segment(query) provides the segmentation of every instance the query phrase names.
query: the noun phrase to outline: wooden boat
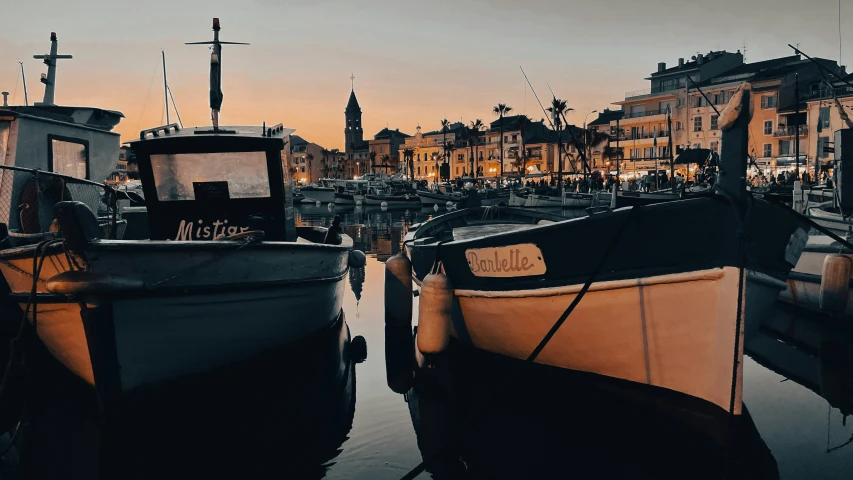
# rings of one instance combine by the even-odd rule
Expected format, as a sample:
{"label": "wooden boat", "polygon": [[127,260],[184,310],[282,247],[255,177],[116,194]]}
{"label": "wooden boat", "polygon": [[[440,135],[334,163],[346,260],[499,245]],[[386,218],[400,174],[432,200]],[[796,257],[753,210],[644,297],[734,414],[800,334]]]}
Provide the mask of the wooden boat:
{"label": "wooden boat", "polygon": [[664,202],[679,200],[685,197],[679,192],[674,193],[670,192],[648,192],[634,191],[618,190],[616,208],[628,206],[641,206]]}
{"label": "wooden boat", "polygon": [[843,215],[837,207],[833,205],[833,202],[825,202],[806,208],[807,215],[820,226],[828,229],[839,235],[849,235],[853,230],[853,218]]}
{"label": "wooden boat", "polygon": [[[416,282],[425,285],[432,270],[443,272],[420,294],[421,312],[439,312],[430,316],[438,327],[448,311],[449,334],[474,347],[498,354],[650,385],[695,397],[737,416],[741,413],[742,366],[742,338],[755,330],[784,287],[787,274],[800,257],[808,233],[799,219],[772,203],[748,198],[742,173],[746,168],[749,86],[737,92],[723,116],[725,173],[719,185],[729,193],[622,209],[554,223],[519,222],[517,209],[464,210],[437,217],[410,231],[405,241]],[[695,232],[695,236],[675,242],[676,232]],[[547,335],[567,313],[571,316],[545,340]],[[428,306],[452,297],[452,306]],[[427,324],[423,317],[419,321],[419,337]],[[751,242],[742,244],[742,231]],[[576,309],[569,308],[582,295]],[[673,226],[649,230],[649,226]],[[608,240],[590,242],[590,237]]]}
{"label": "wooden boat", "polygon": [[[342,233],[318,227],[296,227],[289,165],[282,165],[285,140],[292,130],[282,127],[220,127],[217,120],[222,96],[218,93],[220,48],[218,19],[214,19],[213,53],[211,57],[211,88],[212,128],[181,128],[174,124],[142,131],[139,139],[130,143],[137,156],[145,196],[150,240],[121,240],[106,238],[91,208],[79,201],[55,201],[43,187],[37,203],[44,214],[38,217],[39,241],[0,250],[0,270],[46,347],[63,365],[95,388],[106,398],[240,361],[293,343],[328,328],[339,318],[348,267],[364,258],[352,252],[352,240]],[[20,201],[8,201],[3,207],[12,220],[9,229],[16,229]],[[25,178],[10,179],[11,199],[20,199]]]}
{"label": "wooden boat", "polygon": [[321,180],[319,184],[308,184],[301,187],[301,191],[302,193],[308,201],[319,201],[322,203],[329,203],[335,201],[335,184],[328,180]]}
{"label": "wooden boat", "polygon": [[415,192],[401,191],[393,192],[389,186],[388,190],[381,187],[370,187],[364,198],[364,203],[369,206],[384,206],[388,208],[415,208],[420,209],[422,205],[420,198]]}
{"label": "wooden boat", "polygon": [[463,192],[457,190],[456,188],[449,184],[430,184],[430,185],[428,190],[417,190],[417,194],[424,206],[430,206],[437,205],[440,207],[444,207],[448,201],[454,203],[461,201],[464,197]]}
{"label": "wooden boat", "polygon": [[364,195],[366,192],[368,182],[361,180],[350,180],[345,182],[343,186],[338,187],[334,194],[334,203],[344,205],[354,205],[360,201],[364,201]]}

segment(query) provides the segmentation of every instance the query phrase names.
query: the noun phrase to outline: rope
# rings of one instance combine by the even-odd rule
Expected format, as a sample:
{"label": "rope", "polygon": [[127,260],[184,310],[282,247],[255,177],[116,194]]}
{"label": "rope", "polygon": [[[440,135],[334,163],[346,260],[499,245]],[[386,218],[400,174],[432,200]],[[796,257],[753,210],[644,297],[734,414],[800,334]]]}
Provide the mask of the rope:
{"label": "rope", "polygon": [[182,276],[222,260],[240,251],[248,245],[253,244],[262,239],[262,237],[254,236],[253,237],[247,238],[245,242],[241,244],[235,249],[225,253],[208,261],[200,263],[201,264],[191,266],[183,270],[172,276],[151,284],[148,288],[154,288]]}
{"label": "rope", "polygon": [[[26,307],[24,311],[16,337],[11,340],[11,346],[9,358],[6,365],[2,382],[0,382],[0,396],[1,398],[9,386],[13,366],[16,360],[25,329],[27,321],[27,316],[31,308],[33,309],[33,327],[36,328],[37,316],[37,289],[39,276],[47,254],[48,248],[55,244],[64,243],[63,239],[52,239],[41,242],[36,245],[33,256],[33,283],[31,293]],[[26,411],[26,401],[20,413],[19,419],[10,437],[9,444],[0,454],[0,458],[10,451],[16,439],[23,421]]]}
{"label": "rope", "polygon": [[594,270],[572,302],[555,323],[526,360],[528,362],[533,362],[567,319],[585,295],[609,258],[630,223],[636,211],[640,210],[643,207],[635,206],[629,212],[616,234],[611,241],[603,256],[599,261]]}

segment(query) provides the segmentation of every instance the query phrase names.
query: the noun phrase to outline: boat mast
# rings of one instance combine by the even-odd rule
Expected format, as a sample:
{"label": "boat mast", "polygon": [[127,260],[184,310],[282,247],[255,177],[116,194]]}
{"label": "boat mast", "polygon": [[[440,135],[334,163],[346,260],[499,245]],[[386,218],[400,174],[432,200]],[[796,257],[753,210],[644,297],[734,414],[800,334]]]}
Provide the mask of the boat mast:
{"label": "boat mast", "polygon": [[671,107],[667,104],[667,120],[668,142],[668,147],[669,159],[671,168],[670,177],[670,181],[672,192],[675,193],[674,172],[673,144],[672,137]]}
{"label": "boat mast", "polygon": [[616,154],[617,186],[617,190],[621,190],[620,166],[621,162],[620,163],[621,157],[619,148],[620,134],[620,118],[617,118],[616,123],[616,149],[615,156]]}
{"label": "boat mast", "polygon": [[18,63],[20,64],[21,68],[22,80],[25,98],[25,105],[29,107],[28,98],[26,80],[24,70],[24,66],[23,62],[19,61]]}
{"label": "boat mast", "polygon": [[47,75],[42,74],[41,81],[46,85],[44,95],[43,102],[34,105],[54,105],[56,69],[56,60],[61,59],[71,59],[73,55],[58,55],[57,50],[58,46],[57,37],[55,32],[51,32],[50,41],[51,39],[51,49],[49,54],[37,55],[32,56],[35,59],[43,59],[43,61],[48,67]]}
{"label": "boat mast", "polygon": [[167,79],[166,73],[165,52],[161,48],[162,60],[163,71],[164,89],[164,97],[166,120],[166,124],[168,125],[170,124],[169,109],[169,101]]}
{"label": "boat mast", "polygon": [[214,131],[218,130],[219,124],[219,114],[223,99],[223,95],[221,89],[221,45],[225,44],[242,45],[249,45],[248,43],[240,42],[220,42],[219,37],[220,25],[219,18],[213,17],[213,41],[203,42],[186,42],[187,45],[197,44],[212,45],[210,69],[210,101],[211,115]]}
{"label": "boat mast", "polygon": [[798,73],[795,73],[795,110],[794,127],[795,143],[795,180],[800,180],[799,167],[800,163],[799,158],[799,147],[800,143],[799,126],[800,103],[799,92],[799,84]]}

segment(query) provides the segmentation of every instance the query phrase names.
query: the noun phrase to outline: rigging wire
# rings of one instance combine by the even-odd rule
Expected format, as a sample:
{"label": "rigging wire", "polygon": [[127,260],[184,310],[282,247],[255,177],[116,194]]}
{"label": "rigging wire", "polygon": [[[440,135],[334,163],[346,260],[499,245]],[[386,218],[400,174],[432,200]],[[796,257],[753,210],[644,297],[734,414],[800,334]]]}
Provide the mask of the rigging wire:
{"label": "rigging wire", "polygon": [[167,86],[167,90],[172,101],[172,104],[174,108],[180,127],[183,128],[183,124],[178,111],[174,98],[172,94],[171,88]]}
{"label": "rigging wire", "polygon": [[18,84],[20,80],[19,70],[16,66],[15,70],[16,72],[15,79],[16,77],[15,86],[15,87],[13,91],[12,102],[13,105],[15,103],[16,95],[18,87]]}
{"label": "rigging wire", "polygon": [[151,89],[153,87],[153,83],[159,71],[160,65],[160,59],[158,58],[155,64],[155,68],[154,73],[151,78],[146,96],[144,100],[143,105],[138,118],[135,130],[140,131],[139,126],[142,120],[149,97],[150,97]]}

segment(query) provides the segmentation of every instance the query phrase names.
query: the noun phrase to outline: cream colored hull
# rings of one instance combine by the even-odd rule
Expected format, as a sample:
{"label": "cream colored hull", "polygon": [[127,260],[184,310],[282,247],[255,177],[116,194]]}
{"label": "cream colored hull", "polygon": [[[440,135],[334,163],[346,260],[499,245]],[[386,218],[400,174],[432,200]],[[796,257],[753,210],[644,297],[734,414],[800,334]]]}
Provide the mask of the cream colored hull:
{"label": "cream colored hull", "polygon": [[[737,330],[738,268],[726,268],[638,279],[595,283],[537,358],[537,362],[574,370],[594,373],[673,390],[706,400],[728,411],[732,395],[733,369],[737,368],[735,383],[734,414],[741,413],[743,337],[745,321]],[[507,292],[455,290],[463,318],[454,318],[454,337],[470,341],[476,348],[520,359],[526,359],[580,291],[581,285]],[[743,315],[748,317],[772,306],[785,283],[750,271]],[[738,335],[742,338],[735,352],[735,343]]]}

